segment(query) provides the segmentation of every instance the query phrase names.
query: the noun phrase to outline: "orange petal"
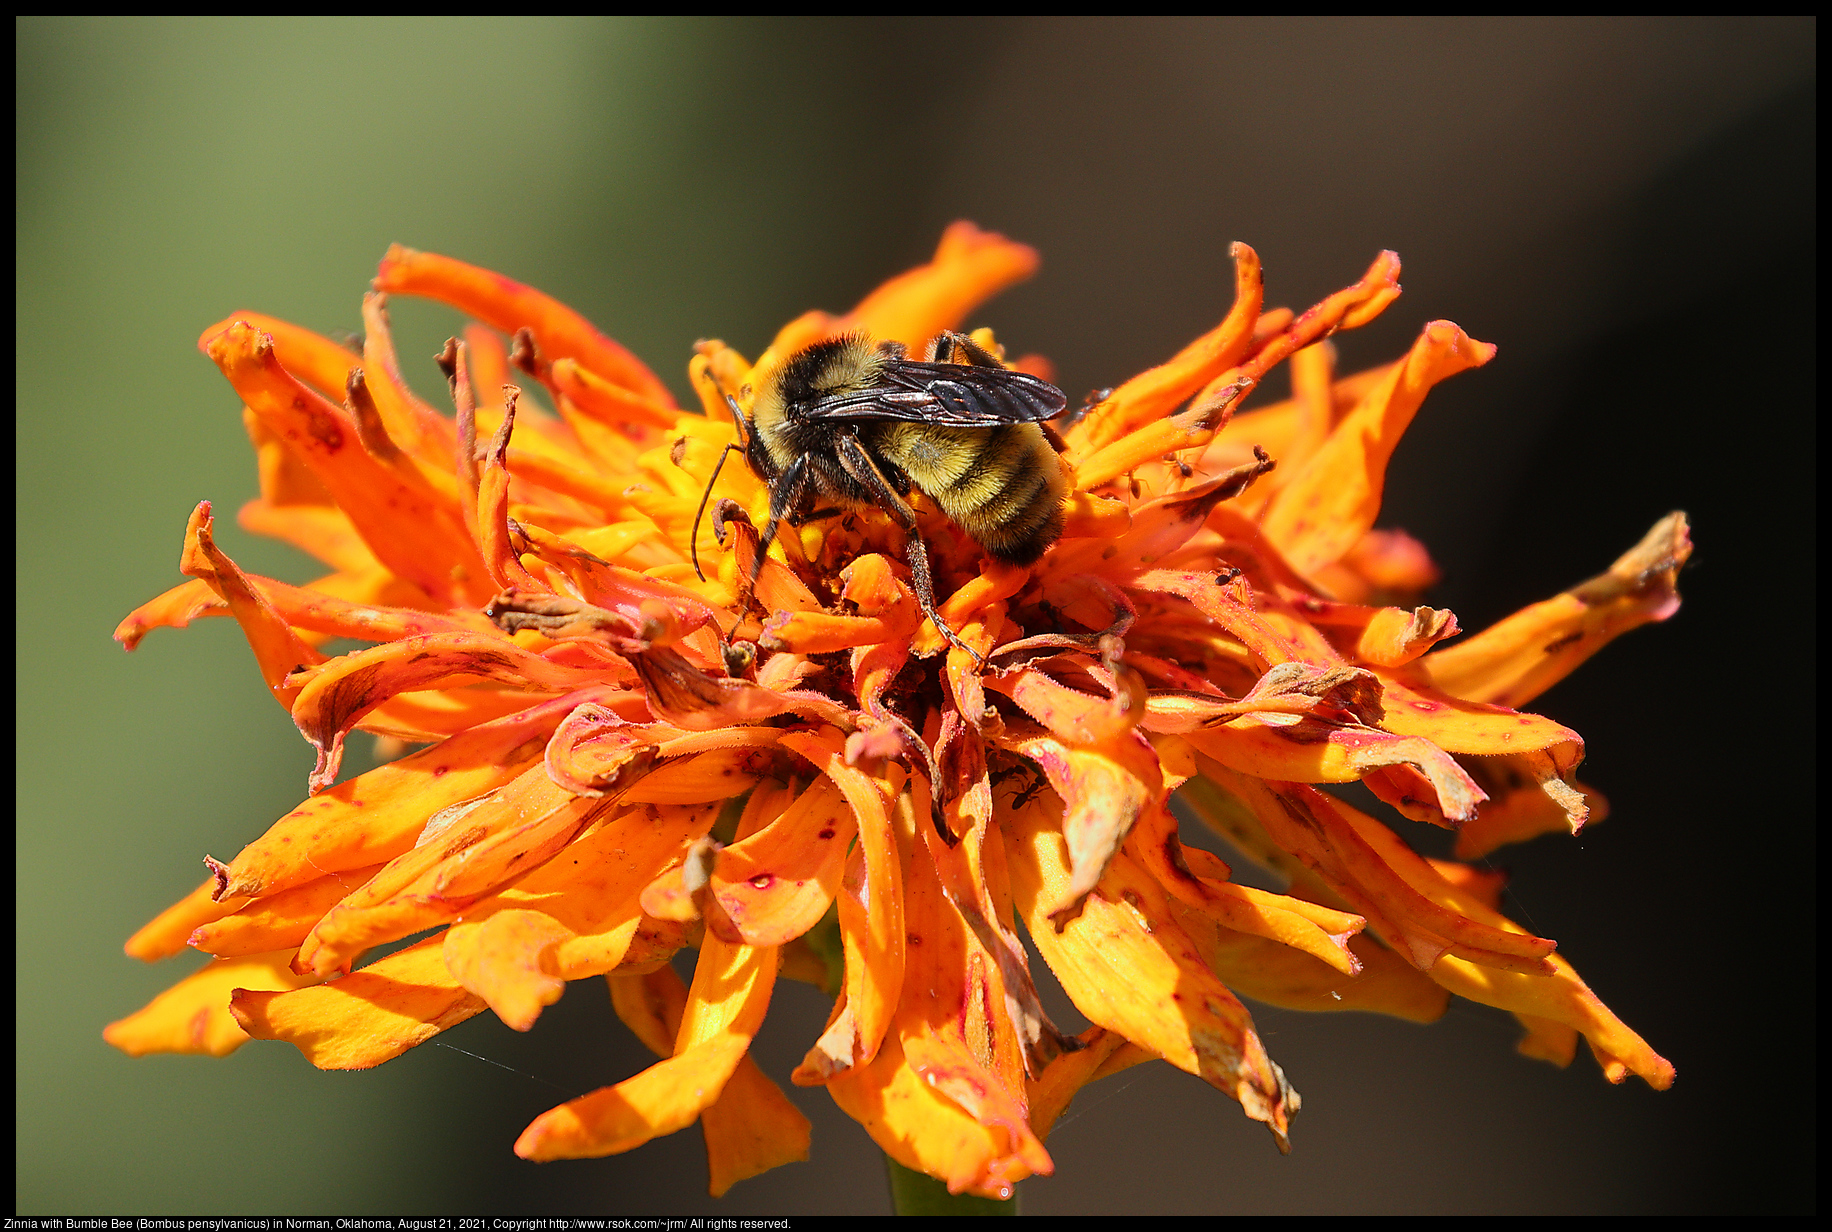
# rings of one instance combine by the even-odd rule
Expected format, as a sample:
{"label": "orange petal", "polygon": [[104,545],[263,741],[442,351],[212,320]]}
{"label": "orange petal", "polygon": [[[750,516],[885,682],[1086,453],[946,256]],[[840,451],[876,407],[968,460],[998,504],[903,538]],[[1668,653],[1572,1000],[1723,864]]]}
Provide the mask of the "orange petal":
{"label": "orange petal", "polygon": [[484,1000],[464,990],[444,966],[442,936],[433,936],[381,959],[341,979],[288,993],[237,988],[229,1009],[248,1036],[293,1043],[313,1066],[326,1070],[367,1069],[391,1059],[484,1010]]}
{"label": "orange petal", "polygon": [[1307,596],[1292,596],[1293,607],[1325,632],[1330,641],[1349,659],[1372,666],[1397,667],[1417,659],[1437,643],[1461,632],[1454,613],[1422,606],[1409,611],[1395,607],[1370,607]]}
{"label": "orange petal", "polygon": [[334,782],[340,764],[344,735],[368,712],[399,693],[480,680],[496,680],[530,690],[563,691],[597,684],[604,672],[560,665],[522,649],[503,635],[467,631],[430,634],[375,646],[339,657],[307,677],[291,709],[296,727],[321,753],[310,781],[314,795]]}
{"label": "orange petal", "polygon": [[1305,953],[1268,938],[1234,930],[1176,904],[1173,912],[1210,967],[1226,986],[1244,998],[1288,1009],[1315,1012],[1354,1010],[1379,1013],[1413,1022],[1430,1023],[1442,1017],[1450,999],[1444,988],[1393,952],[1371,940],[1358,937],[1348,941],[1360,970],[1349,976]]}
{"label": "orange petal", "polygon": [[1051,881],[1050,890],[1063,896],[1043,903],[1042,914],[1053,917],[1072,908],[1104,876],[1105,870],[1136,821],[1162,798],[1163,786],[1157,760],[1148,743],[1135,732],[1097,747],[1069,746],[1047,735],[1026,736],[1013,730],[999,742],[1038,765],[1068,810],[1061,819],[1060,836],[1073,875],[1059,885]]}
{"label": "orange petal", "polygon": [[1040,1164],[1049,1162],[1039,1142],[1034,1152],[1013,1153],[1006,1128],[983,1125],[957,1103],[930,1085],[907,1060],[900,1036],[891,1033],[871,1063],[854,1069],[827,1085],[837,1104],[864,1127],[881,1149],[907,1167],[942,1179],[952,1193],[968,1193],[1001,1199],[1010,1198],[1014,1184],[1035,1170],[1029,1162],[1041,1153]]}
{"label": "orange petal", "polygon": [[932,261],[887,281],[862,300],[843,321],[842,328],[859,328],[875,339],[900,341],[917,350],[943,330],[957,328],[975,307],[1006,287],[1031,277],[1040,262],[1035,250],[996,233],[983,231],[970,222],[956,221],[945,230]]}
{"label": "orange petal", "polygon": [[[1632,1071],[1656,1089],[1667,1089],[1675,1077],[1675,1068],[1611,1013],[1563,959],[1552,958],[1553,973],[1547,978],[1501,970],[1448,954],[1427,972],[1432,979],[1456,994],[1526,1016],[1561,1023],[1584,1034],[1610,1082],[1620,1082]],[[1525,936],[1523,929],[1480,901],[1477,896],[1455,886],[1379,822],[1343,805],[1341,814],[1390,866],[1410,883],[1484,927]],[[1528,1045],[1537,1045],[1544,1035],[1530,1034]]]}
{"label": "orange petal", "polygon": [[690,804],[736,799],[762,776],[763,766],[756,751],[748,746],[709,751],[663,763],[631,787],[623,797],[627,803]]}
{"label": "orange petal", "polygon": [[734,1184],[781,1165],[808,1160],[811,1141],[811,1123],[747,1053],[734,1071],[717,1100],[700,1114],[708,1158],[710,1195],[722,1197]]}
{"label": "orange petal", "polygon": [[[1490,797],[1474,819],[1459,828],[1455,850],[1458,860],[1475,860],[1507,844],[1524,842],[1547,832],[1574,833],[1569,801],[1553,798],[1543,788],[1533,757],[1506,756],[1464,758],[1465,764]],[[1607,818],[1609,806],[1605,797],[1595,789],[1573,779],[1570,789],[1581,797],[1581,820],[1591,826]]]}
{"label": "orange petal", "polygon": [[1676,574],[1692,553],[1685,514],[1676,512],[1661,520],[1605,573],[1544,602],[1529,607],[1452,647],[1438,650],[1418,662],[1406,678],[1460,698],[1509,707],[1521,706],[1560,680],[1616,636],[1642,624],[1665,619],[1677,610]]}
{"label": "orange petal", "polygon": [[298,686],[286,684],[287,678],[297,668],[325,663],[326,657],[302,642],[238,567],[214,545],[210,503],[205,501],[196,506],[188,524],[181,564],[182,571],[207,583],[224,599],[246,636],[270,691],[283,706],[290,708],[298,692]]}
{"label": "orange petal", "polygon": [[[374,291],[363,296],[363,370],[366,383],[390,438],[399,443],[446,490],[455,492],[453,458],[458,443],[455,425],[413,394],[400,370],[386,308],[385,296]],[[342,385],[326,392],[342,392]]]}
{"label": "orange petal", "polygon": [[[1405,786],[1418,794],[1419,803],[1432,806],[1431,819],[1443,824],[1461,823],[1473,816],[1485,796],[1461,765],[1434,742],[1414,736],[1402,736],[1362,725],[1325,723],[1317,720],[1280,715],[1247,715],[1226,725],[1205,727],[1185,733],[1184,738],[1203,753],[1230,768],[1263,779],[1321,783],[1377,780],[1389,769],[1416,771],[1404,780]],[[1369,784],[1379,792],[1379,781]]]}
{"label": "orange petal", "polygon": [[220,957],[235,957],[282,950],[294,953],[320,918],[337,903],[367,882],[383,865],[377,864],[329,875],[253,901],[221,919],[200,925],[190,936],[189,943],[193,948]]}
{"label": "orange petal", "polygon": [[[451,920],[484,897],[500,891],[556,855],[609,801],[577,797],[552,783],[542,767],[535,766],[492,795],[448,809],[431,821],[414,849],[388,863],[382,871],[324,915],[301,946],[299,966],[326,976],[345,968],[366,949]],[[629,750],[633,766],[638,770],[650,752],[640,747]]]}
{"label": "orange petal", "polygon": [[[552,364],[552,380],[563,395],[562,412],[577,430],[579,417],[588,419],[609,429],[614,438],[640,437],[632,427],[673,428],[682,413],[670,404],[637,394],[606,378],[571,357],[562,357]],[[566,414],[569,408],[576,414]]]}
{"label": "orange petal", "polygon": [[456,510],[438,507],[410,488],[362,449],[354,423],[346,413],[299,383],[279,364],[270,338],[241,321],[208,340],[204,347],[262,423],[302,459],[360,531],[366,544],[398,575],[412,581],[432,597],[479,605],[488,598],[488,578]]}
{"label": "orange petal", "polygon": [[[809,1122],[746,1053],[717,1101],[700,1114],[707,1147],[711,1193],[719,1197],[737,1182],[782,1164],[806,1160],[810,1139]],[[657,1056],[671,1056],[688,993],[674,970],[664,967],[647,976],[610,979],[612,1001],[618,1015]]]}
{"label": "orange petal", "polygon": [[1086,896],[1081,913],[1059,930],[1044,907],[1063,900],[1073,875],[1065,844],[1047,804],[1041,800],[1000,818],[1006,830],[1015,901],[1033,940],[1076,1005],[1089,1019],[1160,1055],[1239,1101],[1249,1117],[1268,1123],[1283,1150],[1289,1150],[1287,1131],[1300,1100],[1267,1056],[1245,1009],[1211,972],[1186,934],[1176,924],[1161,888],[1122,854],[1114,857],[1100,886]]}
{"label": "orange petal", "polygon": [[1342,558],[1371,526],[1379,512],[1387,463],[1395,446],[1431,387],[1449,376],[1487,362],[1495,354],[1495,346],[1474,341],[1449,321],[1430,322],[1404,361],[1393,369],[1392,374],[1338,424],[1320,450],[1304,463],[1302,473],[1288,478],[1268,507],[1262,523],[1265,533],[1299,572],[1308,576]]}
{"label": "orange petal", "polygon": [[197,343],[200,350],[206,348],[211,340],[238,322],[244,322],[271,337],[281,365],[327,397],[341,399],[349,373],[363,362],[361,355],[323,336],[275,317],[253,312],[238,312],[208,327],[199,335]]}
{"label": "orange petal", "polygon": [[1235,300],[1228,314],[1216,328],[1191,343],[1169,361],[1132,378],[1116,388],[1066,434],[1082,457],[1123,437],[1143,425],[1163,420],[1174,407],[1243,359],[1252,343],[1264,298],[1263,274],[1257,252],[1246,244],[1237,242],[1230,247],[1235,264]]}
{"label": "orange petal", "polygon": [[230,1013],[231,992],[240,988],[295,989],[314,982],[313,977],[296,975],[290,968],[291,950],[214,960],[157,997],[136,1013],[110,1024],[103,1032],[105,1041],[133,1057],[156,1053],[180,1053],[225,1056],[247,1041],[250,1036]]}
{"label": "orange petal", "polygon": [[539,1161],[567,1158],[589,1158],[620,1153],[687,1126],[720,1097],[763,1019],[778,965],[776,949],[728,945],[708,933],[685,1006],[673,1055],[627,1080],[580,1097],[542,1114],[524,1131],[514,1147],[518,1156]]}
{"label": "orange petal", "polygon": [[1039,1139],[1045,1139],[1053,1125],[1081,1087],[1096,1079],[1097,1072],[1117,1051],[1130,1045],[1122,1035],[1093,1026],[1080,1037],[1081,1048],[1060,1054],[1028,1088],[1032,1127]]}
{"label": "orange petal", "polygon": [[541,756],[552,730],[586,697],[564,697],[472,729],[338,785],[292,810],[227,865],[218,865],[218,897],[270,895],[322,876],[392,859],[411,848],[432,815],[448,807],[481,796],[514,779]]}
{"label": "orange petal", "polygon": [[476,520],[473,537],[492,580],[499,589],[514,588],[539,594],[550,593],[549,589],[531,575],[521,563],[509,529],[508,504],[510,483],[506,456],[515,421],[515,386],[505,387],[505,415],[484,455],[477,496]]}
{"label": "orange petal", "polygon": [[1184,910],[1183,915],[1204,916],[1219,928],[1261,936],[1313,956],[1346,975],[1354,975],[1360,968],[1347,942],[1367,924],[1363,918],[1283,895],[1232,884],[1227,864],[1207,851],[1182,846],[1175,821],[1167,809],[1159,808],[1147,814],[1128,836],[1125,851],[1163,886]]}
{"label": "orange petal", "polygon": [[1262,454],[1244,464],[1211,479],[1133,509],[1129,530],[1110,543],[1075,544],[1048,557],[1048,569],[1055,574],[1101,571],[1129,586],[1135,573],[1183,547],[1198,532],[1218,504],[1236,497],[1274,465]]}
{"label": "orange petal", "polygon": [[128,651],[133,651],[148,632],[158,627],[185,628],[192,620],[206,616],[223,616],[229,613],[228,605],[207,582],[195,579],[165,591],[154,599],[135,608],[117,625],[112,636]]}
{"label": "orange petal", "polygon": [[205,882],[133,934],[124,947],[128,956],[149,962],[173,956],[184,949],[195,930],[231,914],[246,904],[246,897],[234,896],[218,899],[216,893],[220,884],[213,874]]}
{"label": "orange petal", "polygon": [[[1145,713],[1145,697],[1142,683],[1133,691],[1122,690],[1117,697],[1098,697],[1063,684],[1036,665],[986,675],[985,684],[1010,696],[1019,706],[1065,741],[1083,745],[1098,745],[1123,737],[1139,724]],[[1128,682],[1137,682],[1136,674],[1128,674]]]}
{"label": "orange petal", "polygon": [[741,679],[709,676],[672,648],[655,647],[634,656],[632,663],[642,681],[649,706],[656,717],[688,730],[701,731],[752,722],[785,712],[790,704],[781,694]]}
{"label": "orange petal", "polygon": [[575,938],[573,931],[540,910],[510,909],[497,912],[478,922],[460,921],[445,931],[442,950],[447,969],[467,990],[483,998],[505,1024],[518,1031],[531,1030],[542,1009],[560,999],[565,985],[557,955],[560,945]]}
{"label": "orange petal", "polygon": [[[248,532],[285,541],[343,573],[364,574],[384,569],[362,538],[347,514],[329,504],[282,504],[259,498],[245,503],[237,513],[237,522]],[[423,598],[425,592],[402,581],[399,587]],[[273,448],[282,448],[277,441]]]}
{"label": "orange petal", "polygon": [[[896,792],[845,761],[844,740],[831,728],[818,732],[784,732],[781,743],[825,772],[843,792],[859,827],[862,880],[844,874],[839,898],[841,930],[848,936],[845,990],[855,1032],[842,1064],[860,1064],[875,1055],[895,1009],[904,979],[905,953],[901,857],[886,803]],[[894,763],[887,765],[885,773],[901,775]]]}
{"label": "orange petal", "polygon": [[571,357],[588,369],[654,402],[671,407],[674,401],[664,385],[639,360],[568,307],[531,288],[490,271],[446,257],[393,245],[384,257],[374,284],[379,291],[423,296],[443,301],[511,336],[525,328],[532,331],[541,357],[549,363]]}
{"label": "orange petal", "polygon": [[1549,958],[1557,943],[1482,922],[1460,909],[1460,903],[1439,893],[1442,877],[1412,877],[1413,863],[1389,861],[1390,844],[1375,845],[1357,821],[1362,816],[1337,799],[1302,784],[1268,782],[1198,758],[1203,775],[1246,804],[1272,839],[1311,869],[1377,931],[1424,971],[1449,952],[1498,968],[1543,976],[1552,972]]}
{"label": "orange petal", "polygon": [[[933,1168],[935,1155],[962,1137],[956,1118],[962,1111],[987,1132],[983,1151],[953,1161],[936,1174],[956,1189],[1003,1192],[1004,1182],[1053,1170],[1053,1164],[1029,1126],[1023,1048],[1005,1012],[1010,1003],[1000,974],[1004,965],[988,953],[945,890],[933,864],[918,857],[909,861],[905,887],[905,921],[909,939],[906,978],[893,1029],[907,1067],[953,1108],[911,1101],[894,1110],[909,1117],[888,1116],[876,1135],[904,1141]],[[848,1087],[860,1087],[860,1096],[883,1080],[876,1074],[852,1072],[829,1086],[837,1101],[851,1111]],[[918,818],[900,802],[900,839],[911,841]]]}
{"label": "orange petal", "polygon": [[1332,592],[1346,601],[1364,602],[1371,595],[1393,596],[1386,601],[1397,601],[1402,597],[1417,596],[1437,584],[1442,575],[1423,544],[1400,529],[1372,529],[1367,531],[1340,561],[1322,573]]}
{"label": "orange petal", "polygon": [[820,920],[837,891],[845,858],[857,828],[850,806],[830,779],[822,778],[802,794],[784,813],[755,833],[720,851],[710,881],[710,890],[743,940],[750,945],[781,945],[802,934]]}

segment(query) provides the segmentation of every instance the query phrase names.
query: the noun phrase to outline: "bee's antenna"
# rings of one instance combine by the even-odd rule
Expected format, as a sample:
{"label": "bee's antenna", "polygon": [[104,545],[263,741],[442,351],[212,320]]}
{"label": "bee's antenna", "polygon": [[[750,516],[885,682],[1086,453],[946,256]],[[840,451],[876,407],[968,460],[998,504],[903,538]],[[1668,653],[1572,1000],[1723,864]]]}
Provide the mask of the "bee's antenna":
{"label": "bee's antenna", "polygon": [[707,581],[697,559],[697,533],[714,485],[728,453],[739,448],[749,462],[752,436],[750,423],[733,396],[725,390],[713,373],[707,368],[706,376],[727,404],[742,438],[739,442],[728,443],[723,449],[705,488],[694,520],[690,541],[690,557],[700,581]]}
{"label": "bee's antenna", "polygon": [[705,488],[694,521],[690,539],[690,556],[698,577],[702,581],[707,580],[701,570],[697,557],[697,539],[698,529],[715,483],[728,453],[734,449],[741,448],[735,443],[728,443],[723,449]]}

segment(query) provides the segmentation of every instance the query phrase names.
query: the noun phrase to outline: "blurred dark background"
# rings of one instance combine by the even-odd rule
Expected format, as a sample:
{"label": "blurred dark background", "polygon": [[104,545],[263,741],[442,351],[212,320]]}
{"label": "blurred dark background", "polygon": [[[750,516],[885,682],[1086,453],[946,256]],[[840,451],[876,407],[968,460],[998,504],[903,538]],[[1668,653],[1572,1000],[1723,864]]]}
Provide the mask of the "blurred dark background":
{"label": "blurred dark background", "polygon": [[[256,491],[236,399],[193,345],[203,326],[245,307],[327,331],[359,329],[359,299],[386,244],[396,240],[495,268],[568,300],[649,361],[681,394],[692,341],[716,335],[755,355],[780,322],[812,306],[842,311],[883,278],[925,259],[945,223],[964,216],[1039,247],[1042,274],[976,314],[1013,350],[1049,353],[1072,398],[1160,361],[1227,311],[1230,240],[1252,242],[1267,264],[1268,302],[1301,308],[1357,277],[1378,248],[1401,252],[1407,293],[1373,327],[1339,338],[1345,370],[1397,357],[1426,320],[1448,316],[1501,352],[1433,393],[1394,461],[1383,522],[1422,537],[1446,571],[1434,598],[1472,629],[1600,571],[1670,508],[1689,510],[1698,546],[1678,616],[1614,645],[1534,706],[1581,731],[1614,815],[1576,840],[1551,836],[1495,857],[1514,874],[1508,910],[1562,947],[1598,994],[1680,1070],[1671,1092],[1607,1085],[1586,1053],[1565,1072],[1515,1056],[1512,1019],[1463,1002],[1429,1029],[1365,1016],[1257,1012],[1268,1046],[1305,1098],[1289,1159],[1217,1092],[1160,1064],[1088,1088],[1048,1141],[1058,1174],[1024,1184],[1027,1212],[1804,1212],[1816,1206],[1815,735],[1815,21],[1811,19],[1511,21],[237,21],[24,19],[16,23],[17,1212],[776,1214],[888,1210],[877,1149],[820,1091],[791,1093],[815,1121],[814,1157],[708,1200],[697,1129],[610,1160],[533,1166],[509,1146],[538,1111],[646,1064],[596,981],[579,984],[525,1037],[484,1016],[375,1072],[320,1075],[287,1046],[252,1044],[226,1060],[119,1057],[98,1033],[189,969],[182,959],[150,970],[120,955],[123,938],[301,797],[311,759],[225,620],[155,635],[129,660],[107,638],[121,614],[173,583],[186,513],[202,497],[230,512]],[[825,1005],[803,985],[781,985],[758,1051],[780,1080],[820,1027]],[[456,321],[397,300],[409,378],[438,393],[431,352]],[[310,563],[221,521],[221,540],[247,568],[304,581]]]}

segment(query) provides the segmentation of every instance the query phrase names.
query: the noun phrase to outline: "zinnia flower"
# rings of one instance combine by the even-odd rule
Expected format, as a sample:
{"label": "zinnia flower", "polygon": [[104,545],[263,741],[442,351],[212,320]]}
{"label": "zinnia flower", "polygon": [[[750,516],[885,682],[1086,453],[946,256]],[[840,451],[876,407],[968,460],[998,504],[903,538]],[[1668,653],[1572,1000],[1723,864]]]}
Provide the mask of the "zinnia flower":
{"label": "zinnia flower", "polygon": [[[506,278],[435,255],[392,249],[366,302],[360,352],[269,317],[241,313],[206,330],[200,344],[242,398],[262,481],[240,524],[310,551],[333,572],[303,587],[245,573],[216,546],[207,502],[185,530],[182,584],[129,615],[116,634],[130,650],[150,629],[228,614],[243,628],[270,689],[317,752],[308,798],[127,943],[146,961],[197,948],[213,962],[106,1032],[123,1050],[227,1053],[251,1038],[289,1041],[322,1069],[375,1066],[486,1009],[523,1031],[576,980],[605,975],[617,1013],[661,1059],[631,1078],[552,1108],[514,1146],[535,1161],[608,1155],[700,1122],[715,1192],[807,1153],[808,1122],[747,1054],[779,975],[827,987],[835,1007],[792,1081],[823,1085],[893,1159],[960,1192],[999,1197],[1050,1163],[1050,1127],[1082,1085],[1157,1057],[1206,1080],[1287,1144],[1299,1098],[1258,1037],[1241,996],[1279,1006],[1435,1019],[1453,994],[1515,1013],[1524,1053],[1567,1064],[1581,1034],[1613,1083],[1632,1073],[1663,1089],[1674,1070],[1604,1006],[1546,940],[1500,914],[1500,876],[1472,862],[1499,846],[1599,818],[1603,801],[1575,778],[1582,738],[1523,707],[1618,633],[1676,610],[1675,575],[1691,551],[1683,514],[1663,519],[1607,573],[1453,644],[1455,616],[1414,603],[1436,574],[1421,544],[1375,525],[1387,460],[1430,387],[1495,353],[1439,320],[1394,364],[1338,377],[1325,338],[1373,319],[1399,295],[1395,255],[1305,313],[1264,309],[1257,255],[1236,245],[1236,301],[1222,322],[1163,364],[1095,398],[1061,429],[1065,530],[1034,566],[998,563],[918,495],[941,616],[963,645],[952,645],[919,608],[899,529],[880,512],[852,510],[786,525],[757,568],[771,494],[745,465],[714,466],[736,434],[725,394],[744,404],[789,355],[842,331],[921,348],[1037,263],[1031,249],[957,223],[929,264],[891,280],[844,317],[812,313],[789,323],[755,364],[719,342],[700,343],[688,369],[702,406],[682,411],[649,369],[566,307]],[[386,299],[429,295],[480,321],[445,349],[455,420],[405,386],[390,343]],[[1323,788],[1358,781],[1407,818],[1455,830],[1457,862],[1421,858],[1391,829]],[[1288,884],[1283,895],[1236,884],[1221,858],[1181,841],[1171,797]],[[1093,1027],[1066,1037],[1039,1006],[1021,928]],[[338,783],[344,741],[354,728],[396,743],[396,761]],[[1274,365],[1290,360],[1293,397],[1235,413]],[[540,383],[559,417],[520,404],[512,369]],[[682,947],[699,949],[690,985],[669,964]],[[369,644],[332,657],[318,649],[335,637]]]}

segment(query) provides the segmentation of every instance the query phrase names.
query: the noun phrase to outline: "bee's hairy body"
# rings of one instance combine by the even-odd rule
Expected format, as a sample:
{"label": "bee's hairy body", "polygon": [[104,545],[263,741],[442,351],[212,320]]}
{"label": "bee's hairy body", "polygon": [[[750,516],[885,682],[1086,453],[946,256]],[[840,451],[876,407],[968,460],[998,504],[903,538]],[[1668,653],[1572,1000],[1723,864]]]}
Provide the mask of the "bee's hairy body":
{"label": "bee's hairy body", "polygon": [[[816,492],[831,501],[848,507],[883,507],[883,498],[843,461],[839,435],[851,434],[887,483],[904,497],[913,485],[995,558],[1020,565],[1034,562],[1058,539],[1063,525],[1062,505],[1066,484],[1058,458],[1037,422],[997,422],[982,426],[951,426],[928,417],[849,418],[837,413],[817,417],[810,412],[842,402],[865,399],[891,384],[899,368],[909,368],[898,352],[873,346],[861,337],[844,337],[817,344],[793,356],[758,393],[750,412],[757,436],[756,464],[770,483],[802,458]],[[1030,382],[1055,394],[1052,388],[999,367],[1000,383]],[[981,380],[989,369],[956,365]],[[1020,394],[1035,396],[1027,383]]]}

